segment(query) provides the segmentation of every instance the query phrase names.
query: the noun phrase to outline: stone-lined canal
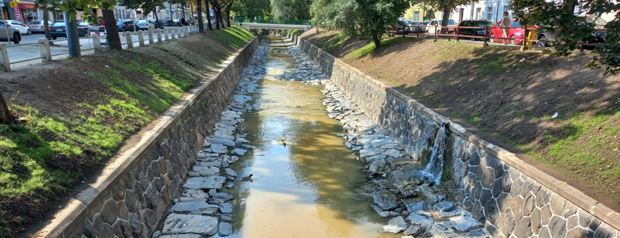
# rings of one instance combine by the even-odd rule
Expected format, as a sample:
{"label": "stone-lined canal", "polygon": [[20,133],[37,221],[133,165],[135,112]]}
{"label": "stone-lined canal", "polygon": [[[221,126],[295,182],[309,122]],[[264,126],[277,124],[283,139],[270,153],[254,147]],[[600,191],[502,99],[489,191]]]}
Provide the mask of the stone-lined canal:
{"label": "stone-lined canal", "polygon": [[182,196],[175,199],[163,223],[152,237],[167,238],[196,238],[208,236],[251,237],[399,237],[429,236],[440,237],[490,237],[482,224],[457,204],[449,201],[450,184],[435,185],[440,182],[445,134],[438,133],[434,142],[429,148],[429,161],[438,161],[427,165],[414,160],[375,123],[358,110],[354,104],[318,70],[300,50],[287,44],[277,37],[268,37],[269,44],[263,42],[249,63],[230,103],[197,157],[196,163],[188,172],[190,178],[184,183]]}
{"label": "stone-lined canal", "polygon": [[[267,74],[257,82],[262,86],[253,96],[256,110],[245,115],[246,120],[243,126],[247,129],[248,139],[255,148],[251,156],[232,167],[246,176],[253,173],[253,182],[241,182],[239,198],[235,206],[241,208],[236,211],[234,227],[237,233],[233,237],[373,237],[380,236],[378,232],[385,222],[370,206],[373,201],[354,192],[367,179],[367,174],[363,172],[364,164],[356,160],[350,149],[345,146],[342,139],[336,135],[343,131],[337,120],[329,118],[322,103],[323,96],[319,91],[322,87],[309,85],[294,81],[281,81],[276,77],[292,67],[294,62],[291,55],[280,53],[288,47],[271,46],[267,63]],[[272,46],[282,42],[277,38],[271,38]]]}

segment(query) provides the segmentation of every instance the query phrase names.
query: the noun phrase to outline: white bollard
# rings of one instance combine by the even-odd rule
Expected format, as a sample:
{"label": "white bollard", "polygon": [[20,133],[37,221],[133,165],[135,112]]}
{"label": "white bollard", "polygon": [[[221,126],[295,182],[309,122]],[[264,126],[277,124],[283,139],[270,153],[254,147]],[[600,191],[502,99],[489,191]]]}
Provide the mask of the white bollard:
{"label": "white bollard", "polygon": [[7,49],[6,44],[0,44],[0,62],[6,72],[10,72],[11,71],[9,58]]}
{"label": "white bollard", "polygon": [[96,34],[92,36],[93,43],[93,47],[96,54],[97,53],[102,52],[102,49],[100,39],[100,35]]}
{"label": "white bollard", "polygon": [[169,40],[169,34],[170,30],[171,29],[168,28],[164,29],[164,40],[167,41]]}
{"label": "white bollard", "polygon": [[157,35],[158,43],[161,43],[162,41],[162,29],[158,29],[157,31]]}
{"label": "white bollard", "polygon": [[134,47],[133,45],[133,41],[132,37],[133,33],[131,32],[126,32],[126,41],[128,48],[129,49]]}
{"label": "white bollard", "polygon": [[171,38],[173,41],[176,37],[176,34],[177,28],[172,28],[171,31],[172,31]]}
{"label": "white bollard", "polygon": [[149,44],[154,44],[153,30],[148,30],[149,42]]}
{"label": "white bollard", "polygon": [[41,58],[43,62],[52,60],[51,56],[51,52],[49,44],[49,40],[45,38],[43,38],[38,40],[38,43],[41,55]]}
{"label": "white bollard", "polygon": [[143,46],[145,45],[144,36],[144,31],[140,31],[138,32],[139,46]]}

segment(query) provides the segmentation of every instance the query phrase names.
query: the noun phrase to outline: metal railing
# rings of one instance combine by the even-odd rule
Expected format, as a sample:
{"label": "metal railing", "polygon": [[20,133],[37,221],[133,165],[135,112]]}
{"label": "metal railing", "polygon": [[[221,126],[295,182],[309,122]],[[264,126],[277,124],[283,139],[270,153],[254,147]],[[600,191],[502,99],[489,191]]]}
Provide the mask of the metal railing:
{"label": "metal railing", "polygon": [[301,25],[311,25],[313,24],[309,21],[311,20],[290,19],[285,19],[263,18],[255,18],[257,19],[251,18],[239,17],[235,17],[234,16],[233,21],[239,23],[261,23],[280,24]]}
{"label": "metal railing", "polygon": [[[10,44],[0,43],[0,64],[6,73],[11,71],[11,64],[14,64],[41,59],[42,62],[51,61],[53,56],[65,55],[69,53],[68,48],[63,47],[67,41],[62,39],[58,40],[49,40],[45,38],[40,38],[36,43],[14,44]],[[120,31],[119,34],[123,49],[127,49],[166,41],[187,36],[198,31],[197,26],[187,26],[185,27],[179,27],[151,30],[132,32],[126,32]],[[83,52],[93,51],[95,53],[101,52],[106,47],[101,45],[107,45],[107,41],[103,32],[95,31],[91,31],[88,37],[79,37],[80,49]],[[52,47],[50,43],[54,43]]]}

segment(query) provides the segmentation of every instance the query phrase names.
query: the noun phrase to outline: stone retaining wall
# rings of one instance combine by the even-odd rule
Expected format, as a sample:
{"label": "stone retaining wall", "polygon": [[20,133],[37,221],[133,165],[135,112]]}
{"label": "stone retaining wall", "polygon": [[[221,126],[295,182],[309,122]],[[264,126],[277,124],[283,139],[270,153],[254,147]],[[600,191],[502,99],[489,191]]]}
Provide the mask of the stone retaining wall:
{"label": "stone retaining wall", "polygon": [[329,76],[334,83],[372,119],[383,126],[391,137],[397,140],[415,160],[424,160],[433,142],[438,129],[445,124],[449,130],[448,145],[444,155],[446,159],[448,177],[454,181],[456,188],[453,194],[458,201],[496,237],[529,237],[533,235],[540,237],[619,237],[620,214],[599,203],[573,187],[548,175],[534,167],[524,162],[508,151],[489,143],[466,131],[463,127],[436,113],[418,102],[324,52],[305,40],[293,38],[307,55],[316,62],[320,69]]}
{"label": "stone retaining wall", "polygon": [[188,170],[195,160],[198,152],[228,103],[236,86],[241,79],[246,64],[259,44],[258,39],[255,38],[222,63],[217,75],[187,93],[160,117],[143,130],[142,140],[135,145],[122,147],[119,156],[104,169],[104,173],[93,186],[79,194],[77,199],[71,200],[65,209],[57,214],[57,218],[35,236],[42,237],[150,237],[172,199],[180,195],[183,182],[188,177]]}

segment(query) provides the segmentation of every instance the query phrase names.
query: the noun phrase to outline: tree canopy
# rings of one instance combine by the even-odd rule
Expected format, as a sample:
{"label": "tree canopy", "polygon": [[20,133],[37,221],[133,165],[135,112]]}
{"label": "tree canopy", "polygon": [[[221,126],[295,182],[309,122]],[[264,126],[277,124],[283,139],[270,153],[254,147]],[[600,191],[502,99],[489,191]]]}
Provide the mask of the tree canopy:
{"label": "tree canopy", "polygon": [[[620,68],[620,15],[616,13],[620,10],[620,5],[617,1],[593,0],[565,0],[561,2],[548,2],[537,0],[512,0],[511,5],[513,6],[514,14],[520,21],[522,25],[532,26],[537,25],[541,26],[541,31],[559,31],[558,41],[553,43],[555,54],[564,56],[568,55],[574,50],[580,48],[580,43],[587,43],[592,41],[598,33],[606,42],[597,45],[594,51],[594,55],[591,61],[587,66],[592,69],[604,68],[606,74],[610,73],[615,74],[619,72]],[[604,28],[597,24],[603,14],[610,14],[614,17],[611,21],[604,23]],[[579,5],[580,11],[575,11]]]}
{"label": "tree canopy", "polygon": [[404,0],[315,0],[311,6],[312,21],[316,24],[340,28],[344,36],[353,36],[358,35],[368,36],[378,49],[380,46],[381,38],[388,30],[388,25],[395,26],[399,16],[402,15],[409,3]]}
{"label": "tree canopy", "polygon": [[301,19],[305,20],[310,19],[310,8],[312,3],[311,0],[270,0],[271,6],[271,13],[272,17],[280,19]]}

